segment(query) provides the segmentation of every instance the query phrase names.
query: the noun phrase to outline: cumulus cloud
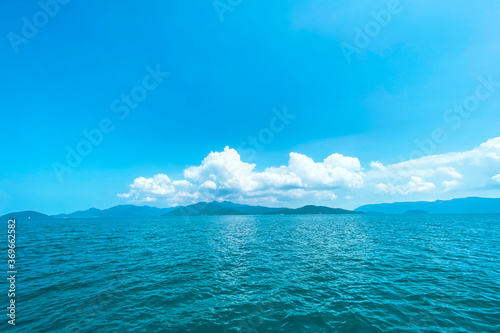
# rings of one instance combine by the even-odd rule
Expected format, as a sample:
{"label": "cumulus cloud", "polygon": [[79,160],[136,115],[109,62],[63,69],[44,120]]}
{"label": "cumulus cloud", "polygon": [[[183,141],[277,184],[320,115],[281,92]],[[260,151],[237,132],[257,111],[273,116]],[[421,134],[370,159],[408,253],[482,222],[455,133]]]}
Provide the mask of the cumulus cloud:
{"label": "cumulus cloud", "polygon": [[423,179],[419,177],[412,176],[410,181],[406,184],[402,185],[394,185],[390,183],[388,184],[380,183],[375,186],[380,192],[394,194],[401,194],[405,195],[418,192],[428,192],[435,189],[437,187],[433,183],[427,182]]}
{"label": "cumulus cloud", "polygon": [[288,165],[268,167],[260,171],[256,171],[256,165],[241,160],[240,154],[234,149],[227,147],[222,151],[209,153],[199,165],[186,168],[183,172],[183,179],[171,180],[166,174],[158,174],[150,178],[142,177],[136,178],[130,186],[129,192],[117,195],[132,202],[147,202],[161,200],[171,205],[186,204],[202,201],[227,200],[257,204],[309,199],[314,200],[335,200],[339,191],[344,200],[349,200],[355,191],[405,196],[420,193],[441,192],[485,186],[492,180],[500,184],[500,174],[495,175],[498,171],[500,164],[500,137],[490,140],[469,151],[427,156],[394,164],[385,165],[378,161],[371,161],[367,170],[363,169],[358,158],[335,153],[318,162],[303,154],[290,152]]}
{"label": "cumulus cloud", "polygon": [[232,200],[241,201],[254,199],[269,200],[273,202],[307,198],[314,198],[324,200],[333,199],[337,197],[333,190],[337,188],[358,188],[362,186],[364,177],[359,159],[338,154],[332,154],[321,162],[316,162],[306,155],[290,152],[288,165],[277,167],[269,167],[260,172],[255,171],[255,164],[242,161],[238,152],[226,146],[222,152],[211,152],[199,165],[186,168],[183,173],[184,180],[171,181],[167,175],[159,174],[151,178],[139,177],[130,185],[130,192],[118,195],[131,201],[142,202],[149,198],[162,198],[171,204],[183,204],[205,200]]}
{"label": "cumulus cloud", "polygon": [[448,191],[455,188],[459,185],[458,181],[454,180],[450,180],[452,181],[443,181],[442,184],[444,187],[444,191]]}
{"label": "cumulus cloud", "polygon": [[429,192],[434,190],[444,192],[461,187],[465,188],[475,188],[486,185],[482,176],[499,169],[500,163],[500,137],[491,139],[471,150],[463,152],[456,152],[438,155],[431,155],[386,166],[377,161],[370,164],[371,169],[366,172],[365,184],[373,183],[379,192],[405,195],[420,192]]}

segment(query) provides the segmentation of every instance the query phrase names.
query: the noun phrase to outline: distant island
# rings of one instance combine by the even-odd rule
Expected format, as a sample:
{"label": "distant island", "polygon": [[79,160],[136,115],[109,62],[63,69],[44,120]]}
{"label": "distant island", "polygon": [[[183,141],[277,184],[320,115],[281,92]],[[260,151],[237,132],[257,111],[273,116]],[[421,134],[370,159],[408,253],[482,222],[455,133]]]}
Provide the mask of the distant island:
{"label": "distant island", "polygon": [[355,209],[355,211],[364,212],[390,214],[406,214],[410,212],[415,212],[435,214],[493,214],[500,213],[500,198],[491,198],[469,197],[449,200],[439,200],[431,202],[426,201],[410,202],[402,202],[364,205]]}
{"label": "distant island", "polygon": [[50,216],[40,213],[32,211],[27,211],[11,213],[1,216],[0,218],[7,218],[28,219],[32,218],[41,219],[56,218],[54,219],[73,218],[121,218],[136,217],[201,216],[238,215],[289,215],[350,214],[363,214],[363,213],[344,209],[310,205],[295,209],[291,208],[275,208],[260,206],[254,206],[238,204],[228,201],[220,202],[214,201],[212,202],[202,202],[191,205],[168,208],[159,208],[147,206],[121,205],[102,210],[93,208],[68,214],[59,214]]}
{"label": "distant island", "polygon": [[30,219],[43,220],[52,218],[51,216],[41,213],[34,211],[29,210],[27,211],[18,212],[14,212],[7,214],[6,214],[0,217],[2,219]]}
{"label": "distant island", "polygon": [[131,217],[149,217],[160,216],[176,208],[159,208],[147,206],[123,205],[119,205],[103,210],[92,208],[82,211],[77,211],[70,214],[63,214],[53,215],[54,218],[108,218]]}
{"label": "distant island", "polygon": [[121,205],[105,209],[92,208],[67,214],[59,214],[50,216],[36,211],[29,211],[15,212],[3,215],[0,218],[33,219],[92,218],[120,218],[143,217],[198,216],[249,215],[317,215],[362,214],[404,214],[408,215],[425,214],[500,214],[500,198],[486,198],[471,197],[448,200],[441,200],[430,202],[425,201],[413,202],[401,202],[365,205],[352,210],[311,205],[296,208],[255,206],[239,204],[227,201],[219,202],[202,202],[190,205],[166,208],[160,208],[147,206]]}
{"label": "distant island", "polygon": [[222,202],[213,201],[209,203],[203,202],[187,206],[180,207],[165,214],[162,216],[203,216],[226,215],[294,215],[341,214],[362,214],[362,212],[357,212],[349,210],[319,206],[309,205],[299,208],[294,209],[288,208],[274,208],[259,206],[242,205],[226,201]]}

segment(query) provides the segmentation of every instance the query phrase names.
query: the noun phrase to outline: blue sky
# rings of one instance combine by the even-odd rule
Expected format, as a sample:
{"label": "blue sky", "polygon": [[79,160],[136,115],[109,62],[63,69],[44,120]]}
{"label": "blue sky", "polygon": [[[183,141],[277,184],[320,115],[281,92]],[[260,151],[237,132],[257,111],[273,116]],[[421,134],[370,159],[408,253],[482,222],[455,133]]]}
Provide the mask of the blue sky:
{"label": "blue sky", "polygon": [[[291,206],[313,203],[350,208],[366,203],[444,199],[471,195],[500,197],[499,159],[500,88],[490,82],[500,82],[500,37],[495,30],[500,14],[500,4],[484,1],[399,1],[285,1],[274,3],[259,1],[219,1],[217,10],[211,0],[199,3],[151,1],[62,1],[54,8],[54,1],[43,1],[50,17],[37,2],[20,1],[0,3],[1,104],[0,213],[29,209],[51,214],[92,207],[103,208],[126,203],[147,204],[161,207],[201,200],[226,199],[241,202]],[[98,128],[104,122],[108,131],[73,168],[66,164],[67,149],[85,148],[86,132]],[[366,46],[356,47],[356,31],[379,25]],[[469,101],[475,111],[459,114],[449,108]],[[133,93],[142,100],[127,107],[121,96]],[[348,60],[340,47],[348,44],[359,49]],[[411,171],[401,172],[398,162],[414,160]],[[55,173],[53,165],[66,165],[72,172]],[[388,11],[391,18],[383,24],[372,22]],[[249,152],[250,137],[255,137],[259,148]],[[290,115],[285,122],[272,119],[286,111]],[[167,74],[155,81],[152,70]],[[434,143],[420,149],[414,141]],[[474,105],[477,88],[483,97]],[[435,130],[440,140],[431,139]],[[435,157],[419,159],[422,154]]]}

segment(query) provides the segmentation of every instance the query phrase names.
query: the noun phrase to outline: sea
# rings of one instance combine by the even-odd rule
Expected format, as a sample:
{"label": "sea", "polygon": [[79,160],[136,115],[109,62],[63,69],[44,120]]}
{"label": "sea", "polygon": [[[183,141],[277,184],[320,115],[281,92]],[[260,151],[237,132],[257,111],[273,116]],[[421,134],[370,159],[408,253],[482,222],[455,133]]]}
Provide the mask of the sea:
{"label": "sea", "polygon": [[[9,285],[5,277],[1,283],[0,332],[324,332],[500,332],[500,215],[299,215],[293,216],[223,216],[99,219],[16,220],[15,326],[8,323]],[[4,226],[1,239],[4,273],[7,278],[7,221],[1,221]]]}

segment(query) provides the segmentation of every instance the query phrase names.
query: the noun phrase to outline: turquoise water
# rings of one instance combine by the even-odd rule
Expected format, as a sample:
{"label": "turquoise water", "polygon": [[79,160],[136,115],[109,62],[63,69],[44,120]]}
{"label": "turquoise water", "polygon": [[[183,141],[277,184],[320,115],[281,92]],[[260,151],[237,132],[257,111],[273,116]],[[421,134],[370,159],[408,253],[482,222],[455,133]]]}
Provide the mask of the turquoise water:
{"label": "turquoise water", "polygon": [[[71,219],[51,221],[18,221],[18,263],[15,331],[24,332],[365,332],[500,332],[500,215],[372,216],[241,216],[143,219]],[[2,232],[2,247],[6,263],[6,232]],[[5,314],[1,314],[4,319],[0,329],[9,328]],[[6,293],[2,292],[2,304],[8,306]]]}

